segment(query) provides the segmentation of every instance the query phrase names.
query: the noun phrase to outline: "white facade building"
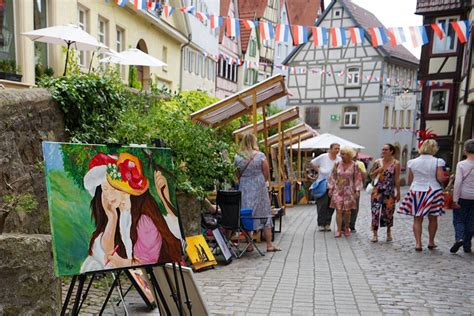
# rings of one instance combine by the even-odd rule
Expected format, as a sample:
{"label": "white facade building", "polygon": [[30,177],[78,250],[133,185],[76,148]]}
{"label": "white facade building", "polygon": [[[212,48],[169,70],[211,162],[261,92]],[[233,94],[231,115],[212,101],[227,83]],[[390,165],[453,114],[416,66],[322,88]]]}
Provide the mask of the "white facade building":
{"label": "white facade building", "polygon": [[288,102],[289,106],[299,105],[302,109],[300,113],[305,122],[316,129],[337,135],[367,147],[363,152],[375,158],[380,157],[381,148],[386,143],[391,143],[398,148],[397,158],[401,160],[402,170],[406,168],[406,163],[409,158],[413,143],[415,108],[400,110],[395,108],[395,96],[404,90],[412,91],[416,89],[416,74],[418,66],[418,60],[402,46],[392,47],[388,44],[373,48],[368,31],[369,27],[379,27],[383,26],[374,15],[348,0],[334,0],[323,13],[316,26],[324,27],[359,27],[365,29],[365,40],[363,44],[349,43],[349,31],[346,35],[348,40],[346,45],[333,48],[330,44],[315,48],[311,40],[307,43],[296,48],[283,63],[291,67],[306,67],[306,73],[290,73],[288,86],[291,93]]}

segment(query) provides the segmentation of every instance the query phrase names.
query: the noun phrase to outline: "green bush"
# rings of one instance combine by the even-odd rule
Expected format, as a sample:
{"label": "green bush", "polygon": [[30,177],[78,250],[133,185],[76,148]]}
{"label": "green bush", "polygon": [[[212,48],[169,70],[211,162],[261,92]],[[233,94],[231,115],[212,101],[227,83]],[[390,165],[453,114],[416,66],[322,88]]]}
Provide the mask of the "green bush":
{"label": "green bush", "polygon": [[48,88],[64,112],[66,128],[71,137],[72,142],[99,144],[103,143],[138,144],[153,145],[157,140],[161,140],[173,150],[175,160],[174,171],[177,189],[200,197],[220,183],[233,181],[234,168],[231,159],[235,150],[232,139],[231,129],[227,128],[215,130],[192,123],[188,116],[193,112],[218,100],[203,92],[194,91],[177,94],[165,89],[152,88],[151,92],[134,93],[123,84],[113,69],[108,69],[105,74],[82,74],[74,71],[63,77],[57,78],[43,78],[39,84]]}

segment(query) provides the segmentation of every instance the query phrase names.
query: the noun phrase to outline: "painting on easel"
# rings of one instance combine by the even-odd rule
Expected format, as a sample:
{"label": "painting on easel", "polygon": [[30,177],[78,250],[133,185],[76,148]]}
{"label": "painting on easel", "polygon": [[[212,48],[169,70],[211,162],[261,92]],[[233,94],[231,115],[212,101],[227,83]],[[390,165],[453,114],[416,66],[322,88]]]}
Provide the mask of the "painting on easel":
{"label": "painting on easel", "polygon": [[172,174],[172,160],[171,151],[165,148],[125,147],[44,142],[43,147],[55,269],[56,276],[71,275],[113,269],[182,261],[182,235],[180,229],[180,220],[177,216],[175,190]]}

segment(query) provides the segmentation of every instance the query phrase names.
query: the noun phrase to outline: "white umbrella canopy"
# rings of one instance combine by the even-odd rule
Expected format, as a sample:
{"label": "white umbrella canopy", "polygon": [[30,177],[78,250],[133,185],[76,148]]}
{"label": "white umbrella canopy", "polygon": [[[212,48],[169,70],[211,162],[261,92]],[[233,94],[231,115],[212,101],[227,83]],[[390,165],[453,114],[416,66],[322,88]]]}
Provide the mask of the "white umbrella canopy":
{"label": "white umbrella canopy", "polygon": [[68,56],[71,45],[75,50],[78,50],[105,52],[109,50],[105,45],[101,43],[94,37],[76,25],[70,24],[66,25],[62,25],[54,26],[27,32],[20,34],[29,38],[34,41],[67,46],[66,60],[65,64],[64,75],[66,74]]}
{"label": "white umbrella canopy", "polygon": [[118,53],[113,53],[109,56],[100,60],[99,62],[106,63],[114,63],[124,65],[146,66],[153,67],[160,67],[167,66],[167,64],[156,58],[138,49],[134,48],[130,48],[125,51]]}
{"label": "white umbrella canopy", "polygon": [[94,37],[76,25],[72,24],[62,25],[49,27],[28,32],[22,33],[22,35],[26,36],[32,40],[51,44],[64,45],[69,48],[71,46],[76,49],[90,51],[96,50],[103,51],[108,51],[108,48]]}
{"label": "white umbrella canopy", "polygon": [[324,133],[314,137],[301,142],[300,145],[301,150],[324,149],[328,149],[332,143],[338,143],[342,147],[350,147],[354,149],[364,149],[365,147],[352,142],[337,136],[328,133]]}

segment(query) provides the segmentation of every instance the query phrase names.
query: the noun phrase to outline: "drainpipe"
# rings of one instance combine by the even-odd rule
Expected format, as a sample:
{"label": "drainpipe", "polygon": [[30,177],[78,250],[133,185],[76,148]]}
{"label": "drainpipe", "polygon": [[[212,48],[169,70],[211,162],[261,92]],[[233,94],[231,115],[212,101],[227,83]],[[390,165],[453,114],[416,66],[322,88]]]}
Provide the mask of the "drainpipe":
{"label": "drainpipe", "polygon": [[192,33],[187,15],[186,14],[184,18],[185,22],[185,26],[187,30],[188,34],[187,39],[187,43],[181,45],[180,50],[180,56],[181,54],[180,63],[180,73],[179,92],[183,91],[182,90],[183,79],[184,71],[184,57],[183,52],[185,48],[191,44],[192,38]]}
{"label": "drainpipe", "polygon": [[191,44],[192,39],[192,35],[193,34],[189,33],[187,43],[181,45],[180,51],[181,49],[180,68],[180,77],[179,88],[179,92],[183,91],[182,90],[182,87],[184,71],[184,57],[183,52],[185,48]]}

